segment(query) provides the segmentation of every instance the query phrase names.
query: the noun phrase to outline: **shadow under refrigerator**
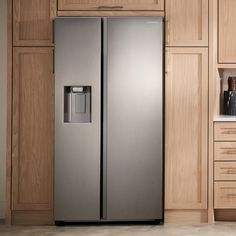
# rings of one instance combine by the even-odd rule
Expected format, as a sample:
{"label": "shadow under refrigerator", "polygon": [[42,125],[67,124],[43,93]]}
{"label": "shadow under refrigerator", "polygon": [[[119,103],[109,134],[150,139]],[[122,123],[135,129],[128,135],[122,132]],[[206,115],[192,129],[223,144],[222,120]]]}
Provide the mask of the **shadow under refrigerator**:
{"label": "shadow under refrigerator", "polygon": [[162,222],[163,218],[163,17],[62,17],[55,20],[55,154],[54,217],[56,224],[64,222],[133,221],[149,221]]}

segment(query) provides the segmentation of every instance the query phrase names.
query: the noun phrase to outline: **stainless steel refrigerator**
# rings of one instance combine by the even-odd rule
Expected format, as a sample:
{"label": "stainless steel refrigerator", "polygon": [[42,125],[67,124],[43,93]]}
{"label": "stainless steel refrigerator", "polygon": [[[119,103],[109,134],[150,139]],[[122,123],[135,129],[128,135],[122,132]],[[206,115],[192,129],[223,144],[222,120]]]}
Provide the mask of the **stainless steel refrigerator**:
{"label": "stainless steel refrigerator", "polygon": [[54,215],[56,223],[67,222],[132,221],[162,221],[163,217],[163,21],[162,17],[67,17],[63,17],[55,19],[55,178],[54,201]]}

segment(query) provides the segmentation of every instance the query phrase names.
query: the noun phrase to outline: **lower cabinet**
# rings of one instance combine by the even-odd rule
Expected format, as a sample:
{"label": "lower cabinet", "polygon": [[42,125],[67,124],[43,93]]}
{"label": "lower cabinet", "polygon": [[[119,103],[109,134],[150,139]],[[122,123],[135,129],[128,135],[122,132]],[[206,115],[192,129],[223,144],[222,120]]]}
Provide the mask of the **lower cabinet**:
{"label": "lower cabinet", "polygon": [[[53,48],[49,47],[15,47],[13,50],[13,99],[12,142],[12,219],[16,224],[22,220],[22,218],[33,220],[33,224],[37,224],[37,219],[42,223],[50,223],[52,220],[53,184],[53,114],[54,106],[53,89],[54,85],[53,76]],[[48,219],[42,221],[40,218]]]}
{"label": "lower cabinet", "polygon": [[208,48],[179,48],[168,48],[166,52],[165,102],[165,210],[200,210],[207,209],[207,169],[208,117]]}
{"label": "lower cabinet", "polygon": [[[215,122],[214,125],[214,208],[218,210],[218,215],[223,210],[227,209],[228,210],[236,210],[236,122]],[[231,220],[236,219],[231,216]],[[236,211],[234,211],[235,216]]]}

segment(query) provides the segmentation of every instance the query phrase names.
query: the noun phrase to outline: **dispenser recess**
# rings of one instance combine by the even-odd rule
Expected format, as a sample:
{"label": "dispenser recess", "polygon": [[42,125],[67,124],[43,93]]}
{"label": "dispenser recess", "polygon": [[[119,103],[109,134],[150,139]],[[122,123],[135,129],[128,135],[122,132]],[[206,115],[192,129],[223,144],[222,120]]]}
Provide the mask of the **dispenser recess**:
{"label": "dispenser recess", "polygon": [[91,121],[91,86],[65,86],[64,89],[64,122],[67,123],[90,123]]}

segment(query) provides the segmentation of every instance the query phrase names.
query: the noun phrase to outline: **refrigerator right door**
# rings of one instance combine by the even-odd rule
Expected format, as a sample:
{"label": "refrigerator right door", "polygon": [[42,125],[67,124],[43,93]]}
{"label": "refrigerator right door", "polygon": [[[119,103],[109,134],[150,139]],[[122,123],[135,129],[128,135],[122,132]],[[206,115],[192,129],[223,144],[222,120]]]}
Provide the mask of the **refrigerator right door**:
{"label": "refrigerator right door", "polygon": [[103,217],[109,220],[157,220],[163,218],[163,17],[130,17],[128,18],[107,18],[107,24],[105,38],[105,59],[106,74],[104,84],[104,172],[104,194]]}

